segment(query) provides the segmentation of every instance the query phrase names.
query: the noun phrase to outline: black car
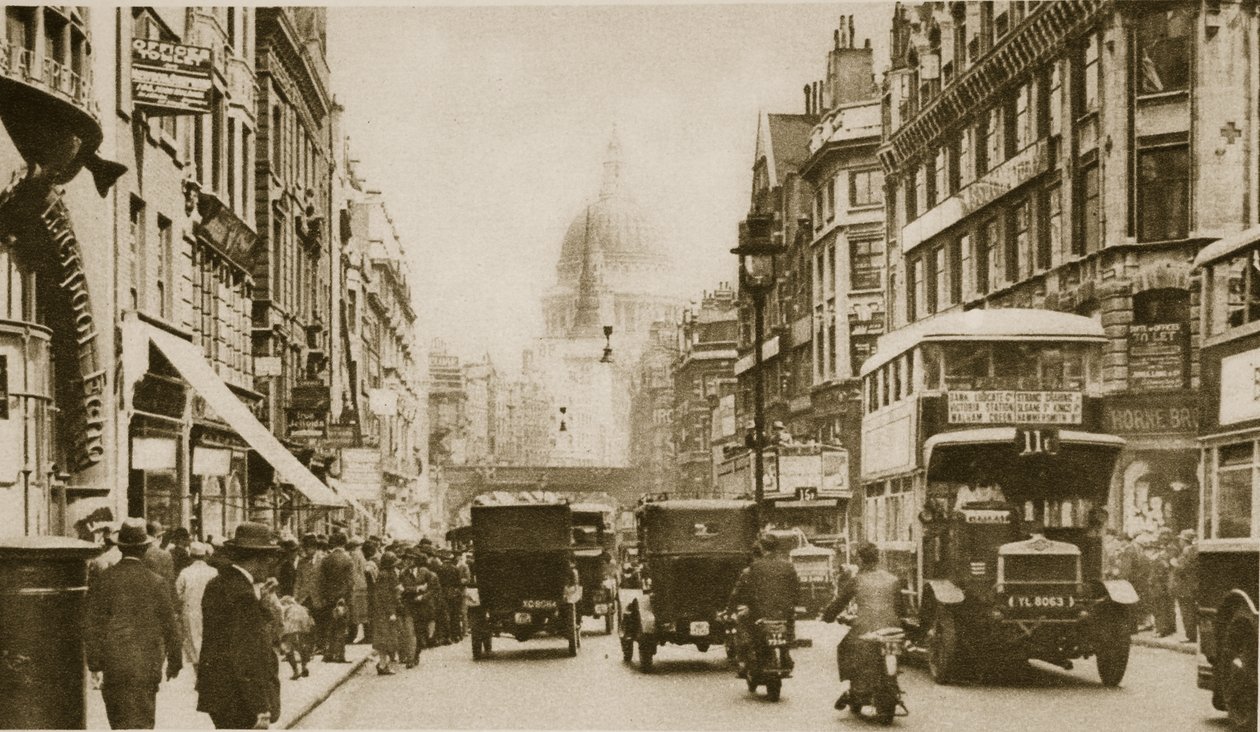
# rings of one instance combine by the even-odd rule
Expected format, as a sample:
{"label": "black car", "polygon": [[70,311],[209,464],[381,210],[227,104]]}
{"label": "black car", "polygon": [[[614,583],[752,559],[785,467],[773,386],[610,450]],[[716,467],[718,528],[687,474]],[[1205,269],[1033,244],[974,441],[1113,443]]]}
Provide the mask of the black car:
{"label": "black car", "polygon": [[489,655],[493,636],[510,636],[521,642],[541,634],[567,638],[569,656],[575,656],[580,643],[580,619],[576,611],[581,592],[574,563],[570,507],[564,503],[473,505],[472,521],[475,593],[470,593],[475,603],[468,609],[473,658],[479,659]]}
{"label": "black car", "polygon": [[693,645],[702,652],[714,644],[723,644],[726,630],[722,615],[740,573],[749,563],[757,532],[755,503],[748,501],[720,500],[669,500],[646,503],[636,511],[643,592],[624,607],[620,635],[624,661],[630,662],[637,644],[641,671],[650,672],[657,647],[666,643]]}

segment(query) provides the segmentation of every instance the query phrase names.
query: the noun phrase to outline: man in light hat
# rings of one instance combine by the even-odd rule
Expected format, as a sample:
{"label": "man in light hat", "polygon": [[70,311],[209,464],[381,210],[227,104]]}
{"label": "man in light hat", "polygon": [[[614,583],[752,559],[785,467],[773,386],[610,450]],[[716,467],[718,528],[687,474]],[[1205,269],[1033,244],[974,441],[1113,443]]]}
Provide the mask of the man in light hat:
{"label": "man in light hat", "polygon": [[1198,618],[1197,596],[1199,587],[1198,568],[1198,555],[1197,536],[1194,530],[1187,529],[1181,532],[1179,537],[1183,547],[1178,557],[1173,560],[1172,579],[1173,590],[1181,616],[1187,642],[1197,642]]}
{"label": "man in light hat", "polygon": [[191,542],[187,548],[190,564],[181,571],[176,581],[176,591],[178,600],[182,630],[184,659],[191,664],[195,672],[198,666],[202,639],[202,601],[206,586],[219,573],[205,562],[209,552],[209,545],[201,542]]}
{"label": "man in light hat", "polygon": [[151,729],[155,727],[156,696],[162,677],[162,664],[165,657],[167,680],[176,678],[182,666],[177,618],[171,605],[171,594],[166,582],[143,565],[142,558],[152,540],[146,532],[145,520],[138,518],[127,518],[122,523],[113,541],[123,557],[117,563],[103,570],[88,590],[85,647],[89,670],[102,673],[102,694],[110,727],[116,729]]}
{"label": "man in light hat", "polygon": [[279,666],[270,629],[271,615],[263,600],[280,548],[268,526],[246,521],[238,526],[232,539],[224,542],[222,551],[228,562],[206,586],[202,604],[203,620],[203,637],[197,683],[198,710],[209,714],[216,727],[233,729],[266,728],[280,717]]}

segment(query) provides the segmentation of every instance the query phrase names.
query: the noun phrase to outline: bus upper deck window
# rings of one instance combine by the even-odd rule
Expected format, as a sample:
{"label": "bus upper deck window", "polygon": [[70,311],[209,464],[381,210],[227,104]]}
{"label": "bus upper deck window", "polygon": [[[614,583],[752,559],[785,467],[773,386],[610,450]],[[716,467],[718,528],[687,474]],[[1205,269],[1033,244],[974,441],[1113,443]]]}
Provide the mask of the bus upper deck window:
{"label": "bus upper deck window", "polygon": [[941,386],[941,350],[939,345],[929,344],[921,347],[925,384],[925,388],[929,390],[939,390]]}

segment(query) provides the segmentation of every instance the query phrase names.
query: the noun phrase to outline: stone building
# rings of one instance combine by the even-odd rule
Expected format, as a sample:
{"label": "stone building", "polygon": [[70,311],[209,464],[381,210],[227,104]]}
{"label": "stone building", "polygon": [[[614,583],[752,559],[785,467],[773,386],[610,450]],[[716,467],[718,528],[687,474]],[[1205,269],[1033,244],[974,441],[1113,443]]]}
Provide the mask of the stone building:
{"label": "stone building", "polygon": [[649,339],[637,361],[630,387],[630,445],[629,466],[634,469],[637,493],[675,493],[681,486],[675,460],[677,452],[674,431],[675,409],[675,382],[672,374],[678,358],[678,325],[672,322],[659,321],[653,325]]}
{"label": "stone building", "polygon": [[[326,443],[333,384],[329,364],[337,360],[330,350],[342,347],[332,339],[333,275],[339,264],[331,234],[332,208],[331,101],[326,53],[326,8],[257,8],[255,43],[258,133],[254,184],[256,232],[262,241],[261,254],[253,269],[254,291],[252,326],[256,389],[263,395],[265,424],[322,479],[335,454]],[[265,468],[250,475],[259,488],[268,478]]]}
{"label": "stone building", "polygon": [[1113,480],[1110,510],[1113,525],[1128,531],[1192,528],[1197,508],[1182,495],[1197,496],[1196,408],[1199,288],[1189,264],[1202,245],[1257,221],[1256,5],[1252,2],[1146,3],[1070,0],[1056,3],[969,2],[898,5],[893,18],[891,71],[886,76],[882,106],[884,142],[879,154],[889,179],[889,322],[894,328],[953,309],[1020,306],[1079,313],[1101,321],[1110,339],[1100,368],[1105,386],[1104,423],[1129,443]]}
{"label": "stone building", "polygon": [[733,374],[738,333],[738,306],[734,290],[724,283],[713,291],[704,293],[698,305],[683,311],[682,321],[677,329],[677,352],[672,371],[673,393],[672,425],[675,460],[675,492],[686,496],[705,497],[715,495],[715,466],[712,447],[714,409],[722,399],[734,395],[736,386]]}
{"label": "stone building", "polygon": [[128,128],[116,120],[115,71],[115,16],[112,10],[63,6],[5,6],[7,33],[0,41],[0,90],[6,102],[0,108],[0,165],[6,177],[0,196],[0,440],[0,535],[71,534],[92,514],[116,517],[124,510],[126,452],[119,450],[118,402],[113,359],[118,347],[112,322],[115,307],[112,184],[125,169],[105,161],[115,157],[116,137]]}
{"label": "stone building", "polygon": [[[807,438],[813,435],[814,426],[810,418],[812,377],[811,352],[812,335],[811,282],[808,227],[812,192],[798,171],[808,154],[806,145],[817,118],[814,114],[762,114],[759,120],[754,157],[749,216],[766,215],[774,216],[773,238],[788,250],[777,258],[777,278],[765,300],[763,360],[761,370],[764,387],[766,428],[780,421],[792,434]],[[739,359],[733,368],[738,380],[736,409],[740,427],[751,431],[755,407],[756,355],[753,350],[755,316],[751,297],[743,293],[740,299]]]}
{"label": "stone building", "polygon": [[[841,447],[848,452],[849,486],[855,485],[859,474],[862,412],[858,376],[863,362],[874,352],[876,339],[884,330],[885,313],[884,220],[884,178],[875,154],[880,142],[879,93],[873,74],[873,54],[868,41],[858,45],[853,16],[847,16],[833,34],[833,47],[828,53],[825,79],[805,87],[807,111],[819,119],[809,135],[806,157],[799,172],[813,193],[809,231],[800,234],[809,241],[813,342],[812,438],[825,445]],[[848,504],[856,509],[860,502]]]}

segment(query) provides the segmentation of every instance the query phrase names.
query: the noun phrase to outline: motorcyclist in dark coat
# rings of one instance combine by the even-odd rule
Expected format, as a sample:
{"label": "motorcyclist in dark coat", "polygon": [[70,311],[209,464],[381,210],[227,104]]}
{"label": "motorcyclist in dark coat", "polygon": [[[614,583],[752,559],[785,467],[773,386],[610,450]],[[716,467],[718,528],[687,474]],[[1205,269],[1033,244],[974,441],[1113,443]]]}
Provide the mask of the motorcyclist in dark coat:
{"label": "motorcyclist in dark coat", "polygon": [[745,648],[751,641],[751,631],[758,619],[787,620],[789,625],[789,637],[794,637],[794,619],[800,591],[800,581],[795,569],[785,555],[784,547],[770,534],[762,538],[759,544],[762,555],[754,560],[739,576],[728,604],[728,610],[734,614],[740,606],[748,607],[748,611],[739,622],[740,645]]}

